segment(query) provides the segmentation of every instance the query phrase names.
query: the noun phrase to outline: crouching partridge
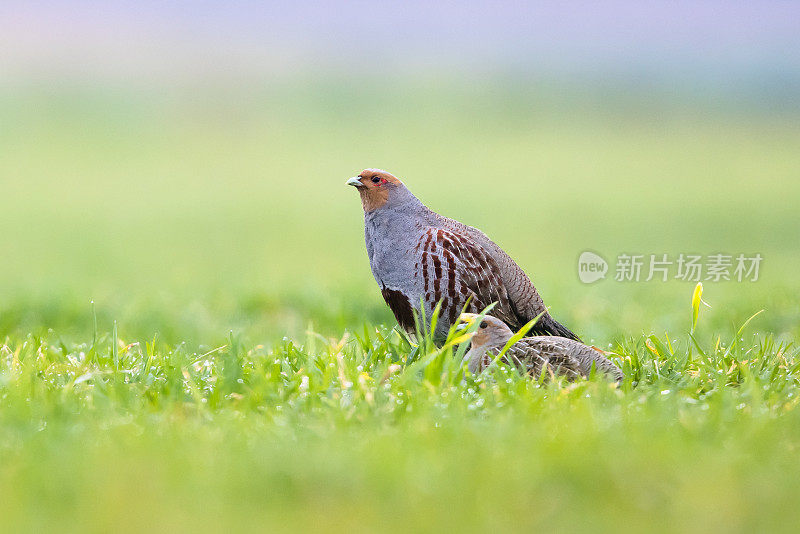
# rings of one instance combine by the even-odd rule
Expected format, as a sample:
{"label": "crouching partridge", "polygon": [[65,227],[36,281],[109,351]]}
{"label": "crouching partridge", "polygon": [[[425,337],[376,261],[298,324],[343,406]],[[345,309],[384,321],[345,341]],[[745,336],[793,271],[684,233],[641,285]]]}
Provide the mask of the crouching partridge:
{"label": "crouching partridge", "polygon": [[467,311],[479,312],[492,303],[497,303],[491,312],[510,328],[517,330],[541,314],[533,330],[534,334],[558,336],[578,340],[577,336],[550,316],[540,296],[528,276],[502,249],[479,230],[433,212],[414,196],[398,178],[387,172],[376,169],[366,169],[346,183],[359,189],[364,213],[366,246],[373,275],[380,287],[383,296],[402,328],[413,333],[415,329],[415,312],[429,318],[437,305],[441,302],[441,315],[434,335],[440,339],[445,338],[451,326],[455,324],[467,301],[471,299]]}
{"label": "crouching partridge", "polygon": [[[572,380],[579,377],[587,377],[594,365],[597,372],[619,381],[625,377],[619,368],[596,349],[585,345],[575,340],[552,336],[535,336],[522,339],[510,347],[503,358],[523,368],[530,374],[538,378],[542,372],[548,370],[558,375],[563,375]],[[470,371],[476,375],[489,365],[505,346],[514,334],[504,322],[492,316],[484,316],[471,339],[471,346],[465,357]],[[465,313],[461,315],[461,320],[471,326],[481,316]]]}

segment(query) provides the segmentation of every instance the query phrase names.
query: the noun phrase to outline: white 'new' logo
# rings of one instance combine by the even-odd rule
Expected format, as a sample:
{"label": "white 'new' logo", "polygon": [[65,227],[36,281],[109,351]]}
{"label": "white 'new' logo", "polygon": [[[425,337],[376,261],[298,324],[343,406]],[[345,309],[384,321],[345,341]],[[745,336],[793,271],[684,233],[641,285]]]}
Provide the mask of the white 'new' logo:
{"label": "white 'new' logo", "polygon": [[586,251],[580,255],[578,262],[578,273],[580,281],[587,284],[593,283],[605,277],[608,270],[608,264],[604,258],[592,252]]}

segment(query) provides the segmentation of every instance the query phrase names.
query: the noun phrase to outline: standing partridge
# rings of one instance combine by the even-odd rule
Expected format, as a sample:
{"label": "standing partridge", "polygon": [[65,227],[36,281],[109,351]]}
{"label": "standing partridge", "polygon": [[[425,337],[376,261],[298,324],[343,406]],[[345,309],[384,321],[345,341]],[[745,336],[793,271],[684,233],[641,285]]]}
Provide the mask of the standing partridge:
{"label": "standing partridge", "polygon": [[578,340],[577,336],[550,316],[541,298],[528,276],[503,250],[479,230],[433,212],[411,193],[401,181],[390,173],[377,169],[366,169],[346,183],[359,189],[364,212],[366,246],[373,275],[380,287],[384,298],[402,328],[412,333],[416,330],[414,314],[424,312],[425,317],[430,318],[433,310],[441,301],[441,315],[434,334],[437,339],[445,338],[451,326],[455,324],[467,301],[471,299],[467,311],[477,312],[496,302],[491,313],[516,331],[541,314],[533,330],[534,334],[560,336]]}
{"label": "standing partridge", "polygon": [[[620,382],[624,377],[622,371],[598,350],[571,339],[552,336],[536,336],[523,338],[510,347],[504,356],[504,360],[509,361],[522,368],[528,373],[538,378],[543,371],[549,368],[554,374],[560,374],[572,380],[580,376],[588,377],[593,366],[597,371]],[[487,314],[482,320],[471,339],[471,346],[465,357],[470,371],[476,375],[489,365],[512,337],[514,332],[502,321]],[[473,314],[461,314],[461,320],[471,326],[480,316]]]}

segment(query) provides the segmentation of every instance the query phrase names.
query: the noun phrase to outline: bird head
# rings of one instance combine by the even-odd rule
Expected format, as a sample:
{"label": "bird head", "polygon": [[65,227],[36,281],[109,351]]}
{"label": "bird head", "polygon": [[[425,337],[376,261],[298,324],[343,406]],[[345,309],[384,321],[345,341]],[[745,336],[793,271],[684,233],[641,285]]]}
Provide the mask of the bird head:
{"label": "bird head", "polygon": [[472,346],[475,348],[494,348],[504,346],[513,335],[512,330],[502,321],[492,316],[487,315],[483,316],[469,313],[463,313],[460,317],[461,321],[466,324],[467,328],[473,326],[476,322],[480,320],[480,322],[472,337]]}
{"label": "bird head", "polygon": [[384,206],[390,202],[391,198],[398,191],[405,190],[405,187],[399,179],[390,173],[379,169],[365,169],[357,176],[352,178],[346,182],[349,185],[356,187],[359,191],[365,212],[371,212]]}

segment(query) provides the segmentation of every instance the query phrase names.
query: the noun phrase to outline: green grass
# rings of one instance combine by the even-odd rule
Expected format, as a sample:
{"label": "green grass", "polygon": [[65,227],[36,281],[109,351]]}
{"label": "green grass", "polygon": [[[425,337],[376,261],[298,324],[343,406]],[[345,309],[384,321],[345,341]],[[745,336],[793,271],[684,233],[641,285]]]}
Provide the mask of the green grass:
{"label": "green grass", "polygon": [[[4,530],[404,530],[568,529],[590,531],[791,531],[797,522],[800,370],[800,307],[798,303],[800,134],[796,115],[772,116],[672,105],[631,108],[574,94],[541,94],[516,86],[451,87],[310,84],[267,91],[223,91],[3,90],[0,108],[0,286],[0,519]],[[412,349],[392,329],[394,323],[370,275],[363,242],[359,201],[344,181],[366,165],[395,170],[430,207],[486,230],[529,271],[555,316],[595,345],[612,349],[629,378],[619,389],[598,378],[573,384],[536,384],[504,368],[480,377],[466,377],[451,350]],[[707,283],[698,326],[692,331],[692,282],[579,283],[576,259],[587,248],[612,260],[620,253],[761,253],[766,259],[757,283]]]}
{"label": "green grass", "polygon": [[685,335],[675,339],[630,340],[617,347],[615,358],[629,378],[618,388],[598,377],[576,383],[538,384],[503,366],[477,377],[465,373],[451,348],[414,350],[395,332],[382,328],[347,333],[338,342],[313,335],[268,349],[244,344],[233,335],[228,343],[204,354],[190,353],[183,347],[100,336],[97,342],[74,346],[32,337],[0,348],[3,406],[0,421],[2,515],[6,528],[56,529],[77,530],[201,529],[337,530],[552,529],[679,531],[791,531],[800,517],[792,505],[797,491],[800,371],[797,351],[767,338],[747,336],[701,346]]}

